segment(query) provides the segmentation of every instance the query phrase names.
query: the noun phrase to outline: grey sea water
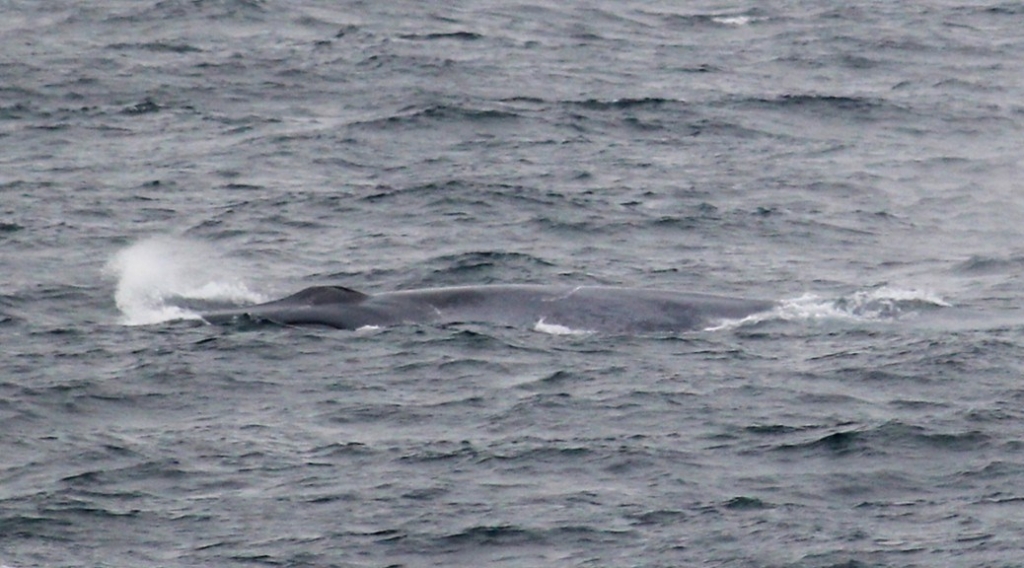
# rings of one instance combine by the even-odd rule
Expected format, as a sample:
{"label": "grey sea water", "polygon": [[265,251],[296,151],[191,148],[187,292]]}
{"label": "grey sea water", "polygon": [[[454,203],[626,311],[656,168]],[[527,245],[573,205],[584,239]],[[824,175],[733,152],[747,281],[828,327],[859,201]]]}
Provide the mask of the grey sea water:
{"label": "grey sea water", "polygon": [[[1024,566],[1024,368],[1022,148],[1024,117],[1024,8],[1013,2],[502,2],[108,1],[0,3],[0,562],[4,566],[726,566],[731,567]],[[560,334],[481,323],[346,331],[266,325],[210,326],[196,319],[190,307],[264,301],[321,283],[370,291],[483,283],[609,284],[780,300],[780,308],[762,317],[675,335]]]}

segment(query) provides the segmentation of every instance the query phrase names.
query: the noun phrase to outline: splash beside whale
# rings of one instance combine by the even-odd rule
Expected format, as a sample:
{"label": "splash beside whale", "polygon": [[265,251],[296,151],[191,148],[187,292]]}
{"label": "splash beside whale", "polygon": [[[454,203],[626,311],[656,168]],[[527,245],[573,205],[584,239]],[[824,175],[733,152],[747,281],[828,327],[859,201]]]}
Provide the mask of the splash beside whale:
{"label": "splash beside whale", "polygon": [[201,314],[207,322],[218,324],[249,320],[289,325],[318,325],[351,330],[367,327],[382,327],[413,324],[434,324],[478,323],[533,329],[540,325],[555,326],[571,330],[607,333],[641,333],[678,332],[704,329],[725,320],[736,320],[775,308],[776,302],[645,289],[596,286],[483,285],[435,288],[390,292],[371,295],[340,286],[315,286],[278,300],[260,304],[212,311]]}

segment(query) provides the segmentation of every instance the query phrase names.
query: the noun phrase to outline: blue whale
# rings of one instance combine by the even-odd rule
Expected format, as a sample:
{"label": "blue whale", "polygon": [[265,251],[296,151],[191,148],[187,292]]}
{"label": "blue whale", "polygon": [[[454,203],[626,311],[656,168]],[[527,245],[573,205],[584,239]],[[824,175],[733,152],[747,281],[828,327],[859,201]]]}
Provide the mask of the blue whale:
{"label": "blue whale", "polygon": [[287,325],[318,325],[351,330],[370,326],[379,327],[409,324],[433,324],[478,323],[532,329],[545,325],[580,331],[611,333],[677,332],[704,329],[724,320],[741,319],[752,314],[769,310],[776,306],[775,302],[676,292],[631,288],[596,286],[482,285],[434,288],[389,292],[371,295],[341,286],[320,286],[308,288],[285,298],[261,304],[214,311],[201,314],[207,322],[218,324],[240,321],[266,321]]}

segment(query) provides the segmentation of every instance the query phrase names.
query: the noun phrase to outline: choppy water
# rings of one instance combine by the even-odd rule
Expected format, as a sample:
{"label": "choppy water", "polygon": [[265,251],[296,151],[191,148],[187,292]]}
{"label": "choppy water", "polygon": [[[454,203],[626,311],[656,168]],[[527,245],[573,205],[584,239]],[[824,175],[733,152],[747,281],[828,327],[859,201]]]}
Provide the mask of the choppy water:
{"label": "choppy water", "polygon": [[[1023,249],[1024,11],[1018,3],[635,2],[503,3],[110,0],[102,2],[5,2],[0,31],[0,563],[6,566],[1020,566],[1024,526]],[[560,335],[475,324],[350,332],[265,326],[214,327],[189,318],[178,302],[256,302],[327,282],[373,291],[454,284],[514,282],[612,284],[778,299],[784,307],[756,320],[673,336]]]}

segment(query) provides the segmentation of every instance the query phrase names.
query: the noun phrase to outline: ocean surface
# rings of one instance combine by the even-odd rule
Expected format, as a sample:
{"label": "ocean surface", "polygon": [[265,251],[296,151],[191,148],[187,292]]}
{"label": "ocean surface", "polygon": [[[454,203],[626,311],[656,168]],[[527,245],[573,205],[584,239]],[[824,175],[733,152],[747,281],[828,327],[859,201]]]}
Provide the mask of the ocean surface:
{"label": "ocean surface", "polygon": [[[0,561],[4,568],[83,566],[482,567],[1020,567],[1024,560],[1024,5],[1008,1],[855,2],[795,1],[389,2],[289,0],[8,0],[0,2]],[[449,285],[501,283],[628,286],[776,300],[777,310],[687,333],[622,335],[511,328],[472,322],[345,331],[260,324],[214,326],[195,318],[197,306],[261,302],[325,283],[373,292]]]}

